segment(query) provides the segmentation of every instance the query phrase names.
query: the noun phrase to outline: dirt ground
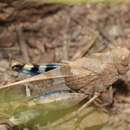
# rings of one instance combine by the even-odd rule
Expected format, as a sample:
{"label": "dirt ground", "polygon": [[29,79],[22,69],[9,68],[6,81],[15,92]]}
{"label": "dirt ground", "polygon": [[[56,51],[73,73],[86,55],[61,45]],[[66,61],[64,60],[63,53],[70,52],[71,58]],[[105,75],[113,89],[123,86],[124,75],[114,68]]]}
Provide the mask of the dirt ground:
{"label": "dirt ground", "polygon": [[19,3],[17,0],[13,2],[9,1],[0,2],[0,83],[3,84],[17,80],[11,76],[15,74],[10,70],[10,62],[13,60],[17,60],[26,63],[36,63],[34,64],[57,62],[68,61],[73,60],[80,57],[88,55],[91,53],[103,51],[105,49],[112,46],[127,46],[130,50],[130,5],[104,5],[102,4],[73,6],[57,5],[41,5],[29,3]]}
{"label": "dirt ground", "polygon": [[15,5],[15,2],[11,4],[2,2],[0,5],[2,7],[0,13],[0,48],[1,46],[0,57],[2,59],[8,59],[10,56],[14,59],[20,59],[25,62],[37,63],[60,62],[63,60],[70,60],[75,57],[73,55],[92,42],[94,42],[93,47],[90,46],[89,53],[94,52],[100,51],[112,44],[122,44],[127,46],[129,42],[130,32],[130,12],[129,5],[112,5],[110,6],[101,4],[97,5],[72,6],[47,5],[33,6],[27,4],[19,6]]}

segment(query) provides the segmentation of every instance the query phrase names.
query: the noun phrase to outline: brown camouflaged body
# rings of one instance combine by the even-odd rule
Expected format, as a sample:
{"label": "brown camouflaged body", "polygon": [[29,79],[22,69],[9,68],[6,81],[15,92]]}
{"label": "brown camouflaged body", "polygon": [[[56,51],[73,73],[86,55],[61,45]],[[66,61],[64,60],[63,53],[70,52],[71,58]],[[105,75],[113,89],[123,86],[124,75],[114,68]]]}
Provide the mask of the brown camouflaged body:
{"label": "brown camouflaged body", "polygon": [[[119,48],[115,48],[110,51],[109,51],[102,53],[98,53],[91,56],[87,58],[83,58],[70,63],[70,65],[69,63],[71,75],[77,75],[73,77],[69,77],[65,78],[66,83],[70,88],[79,92],[85,93],[88,94],[92,94],[95,92],[105,91],[106,89],[119,79],[123,77],[126,73],[128,70],[129,56],[130,52],[126,48],[122,48],[118,47]],[[64,69],[64,71],[63,74],[65,71]]]}

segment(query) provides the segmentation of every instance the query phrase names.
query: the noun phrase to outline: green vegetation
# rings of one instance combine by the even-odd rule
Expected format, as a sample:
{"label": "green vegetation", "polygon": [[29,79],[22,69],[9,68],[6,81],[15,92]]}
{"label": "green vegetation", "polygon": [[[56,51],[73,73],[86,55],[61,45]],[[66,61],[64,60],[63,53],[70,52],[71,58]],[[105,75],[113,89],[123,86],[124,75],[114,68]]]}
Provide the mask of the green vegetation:
{"label": "green vegetation", "polygon": [[[59,103],[59,108],[58,106],[57,108],[58,104],[57,102],[56,104],[54,100],[54,103],[42,104],[35,104],[35,101],[33,104],[32,98],[28,98],[23,94],[21,92],[14,89],[8,89],[4,90],[1,90],[0,93],[0,106],[1,104],[0,111],[0,123],[5,122],[10,123],[14,125],[20,125],[20,126],[24,124],[24,125],[29,126],[34,126],[37,124],[44,125],[48,123],[49,122],[54,121],[62,116],[67,113],[73,110],[71,109],[64,109],[65,105],[61,105]],[[60,107],[61,106],[61,109]],[[74,108],[73,109],[74,111]]]}

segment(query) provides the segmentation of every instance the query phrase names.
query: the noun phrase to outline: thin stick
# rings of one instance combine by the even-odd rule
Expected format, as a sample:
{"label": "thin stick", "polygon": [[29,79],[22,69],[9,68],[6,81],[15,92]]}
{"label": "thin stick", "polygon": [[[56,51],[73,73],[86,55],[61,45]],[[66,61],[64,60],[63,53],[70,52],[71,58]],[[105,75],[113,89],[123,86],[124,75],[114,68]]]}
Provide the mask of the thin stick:
{"label": "thin stick", "polygon": [[83,48],[76,53],[73,57],[72,60],[74,60],[80,58],[84,56],[88,53],[89,49],[92,48],[93,44],[94,45],[97,38],[97,34],[94,39],[93,37],[93,40]]}
{"label": "thin stick", "polygon": [[43,74],[40,75],[34,76],[30,78],[19,81],[12,83],[10,83],[6,85],[0,86],[0,89],[7,88],[9,87],[18,85],[31,82],[44,80],[48,80],[61,78],[68,77],[72,77],[69,75],[60,75],[56,76],[58,75],[46,76]]}
{"label": "thin stick", "polygon": [[27,63],[30,63],[29,55],[28,54],[27,45],[25,41],[25,39],[23,35],[23,31],[22,27],[17,28],[16,30],[18,37],[18,42],[20,43],[21,49],[24,59]]}
{"label": "thin stick", "polygon": [[93,97],[80,108],[78,109],[77,113],[80,113],[83,109],[89,105],[98,97],[99,97],[100,93],[95,93]]}

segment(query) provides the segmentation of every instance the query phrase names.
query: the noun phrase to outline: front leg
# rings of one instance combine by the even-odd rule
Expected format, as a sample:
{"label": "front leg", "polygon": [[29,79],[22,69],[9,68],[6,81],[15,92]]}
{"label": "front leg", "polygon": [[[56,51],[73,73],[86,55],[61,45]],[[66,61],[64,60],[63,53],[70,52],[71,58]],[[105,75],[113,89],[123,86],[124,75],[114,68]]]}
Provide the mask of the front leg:
{"label": "front leg", "polygon": [[107,90],[105,90],[107,91],[101,94],[101,99],[103,103],[101,106],[104,107],[109,107],[113,105],[113,94],[114,92],[112,86],[109,86]]}

